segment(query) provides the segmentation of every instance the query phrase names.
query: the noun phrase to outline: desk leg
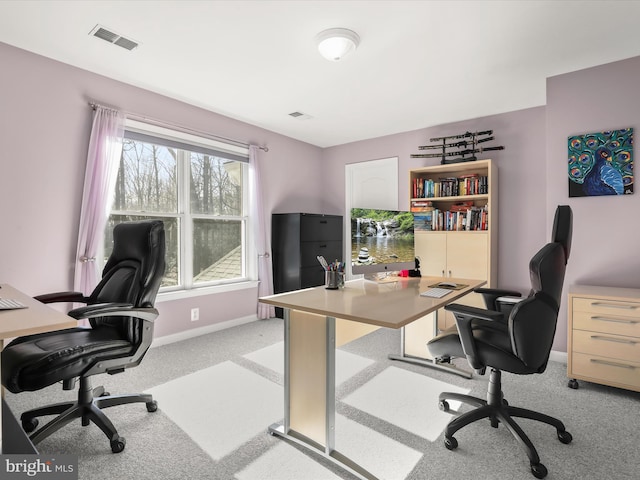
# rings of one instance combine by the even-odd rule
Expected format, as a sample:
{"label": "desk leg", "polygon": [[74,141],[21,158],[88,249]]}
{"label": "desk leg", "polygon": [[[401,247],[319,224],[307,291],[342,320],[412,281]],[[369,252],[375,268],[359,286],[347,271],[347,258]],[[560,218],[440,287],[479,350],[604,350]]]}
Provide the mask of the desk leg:
{"label": "desk leg", "polygon": [[418,365],[451,373],[467,378],[472,378],[472,373],[461,369],[449,363],[440,362],[429,354],[426,343],[437,334],[437,313],[433,312],[409,324],[401,329],[401,349],[400,354],[388,354],[389,359]]}
{"label": "desk leg", "polygon": [[336,318],[328,317],[285,309],[284,314],[285,367],[284,390],[285,415],[283,423],[269,426],[269,433],[282,437],[296,444],[303,446],[325,458],[363,480],[378,480],[375,476],[335,450],[335,366]]}

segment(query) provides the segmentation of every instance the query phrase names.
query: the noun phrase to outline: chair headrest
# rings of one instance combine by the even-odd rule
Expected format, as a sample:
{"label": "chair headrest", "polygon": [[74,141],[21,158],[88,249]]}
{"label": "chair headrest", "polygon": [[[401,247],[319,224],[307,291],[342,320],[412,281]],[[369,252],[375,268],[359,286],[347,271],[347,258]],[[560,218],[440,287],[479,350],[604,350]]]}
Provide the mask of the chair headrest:
{"label": "chair headrest", "polygon": [[566,205],[559,205],[556,210],[553,226],[551,242],[556,243],[560,243],[564,249],[565,257],[565,265],[567,262],[570,254],[572,237],[572,211],[570,206]]}
{"label": "chair headrest", "polygon": [[164,223],[160,220],[142,220],[120,223],[115,226],[113,232],[113,250],[104,267],[103,276],[121,262],[132,261],[140,264],[139,277],[140,285],[143,289],[142,297],[155,297],[165,270],[165,238]]}
{"label": "chair headrest", "polygon": [[115,226],[113,232],[113,251],[107,263],[116,263],[123,260],[133,259],[142,262],[148,259],[152,252],[157,248],[157,244],[164,239],[164,225],[162,221],[158,220],[142,220],[120,223]]}

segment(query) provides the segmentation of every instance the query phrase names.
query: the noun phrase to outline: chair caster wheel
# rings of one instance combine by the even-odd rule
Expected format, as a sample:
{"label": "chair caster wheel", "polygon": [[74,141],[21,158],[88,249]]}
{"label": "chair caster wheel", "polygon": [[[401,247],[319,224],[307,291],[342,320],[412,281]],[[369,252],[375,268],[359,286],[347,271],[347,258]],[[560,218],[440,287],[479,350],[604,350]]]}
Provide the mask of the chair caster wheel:
{"label": "chair caster wheel", "polygon": [[577,389],[579,388],[579,384],[577,380],[575,379],[570,379],[567,386],[572,389]]}
{"label": "chair caster wheel", "polygon": [[448,412],[450,409],[449,403],[445,400],[441,400],[438,405],[440,410],[446,412]]}
{"label": "chair caster wheel", "polygon": [[445,437],[444,442],[445,447],[449,450],[453,450],[457,448],[458,444],[457,440],[453,437]]}
{"label": "chair caster wheel", "polygon": [[27,433],[33,432],[37,427],[39,423],[39,420],[35,418],[31,418],[33,419],[23,420],[21,422],[23,430]]}
{"label": "chair caster wheel", "polygon": [[531,467],[531,471],[534,476],[539,479],[545,478],[546,477],[548,473],[547,469],[543,464],[539,463],[537,464],[532,464]]}
{"label": "chair caster wheel", "polygon": [[120,437],[118,436],[114,441],[113,439],[110,443],[111,447],[113,453],[119,453],[123,451],[125,447],[126,443],[126,441],[124,437]]}
{"label": "chair caster wheel", "polygon": [[146,407],[148,412],[153,412],[157,411],[158,407],[157,401],[153,400],[154,401],[148,402],[146,403]]}
{"label": "chair caster wheel", "polygon": [[572,439],[572,435],[567,431],[563,431],[558,431],[557,434],[558,438],[563,444],[567,444],[571,443]]}

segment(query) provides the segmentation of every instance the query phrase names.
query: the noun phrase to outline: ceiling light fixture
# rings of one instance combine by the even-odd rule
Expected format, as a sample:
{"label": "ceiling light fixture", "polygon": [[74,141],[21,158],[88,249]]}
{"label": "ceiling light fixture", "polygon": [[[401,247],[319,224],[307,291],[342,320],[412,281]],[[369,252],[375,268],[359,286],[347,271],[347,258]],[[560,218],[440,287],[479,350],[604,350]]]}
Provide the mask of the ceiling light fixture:
{"label": "ceiling light fixture", "polygon": [[318,49],[321,55],[328,60],[333,61],[338,61],[351,52],[356,50],[360,41],[360,37],[354,32],[350,30],[342,28],[333,28],[323,31],[317,35],[316,40],[318,45]]}

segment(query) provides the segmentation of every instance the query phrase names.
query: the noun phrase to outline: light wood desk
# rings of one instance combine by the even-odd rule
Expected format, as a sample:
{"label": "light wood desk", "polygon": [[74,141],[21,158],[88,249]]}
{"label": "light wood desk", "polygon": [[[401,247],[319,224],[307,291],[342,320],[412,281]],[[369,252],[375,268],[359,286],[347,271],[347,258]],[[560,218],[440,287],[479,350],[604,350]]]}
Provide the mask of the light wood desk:
{"label": "light wood desk", "polygon": [[[29,308],[10,310],[0,310],[0,351],[4,346],[5,339],[63,329],[77,326],[76,320],[42,303],[6,284],[0,284],[0,298],[12,299],[20,302]],[[0,453],[2,453],[2,425],[0,424]],[[2,387],[2,396],[4,396],[4,388]],[[0,410],[0,422],[2,417]]]}
{"label": "light wood desk", "polygon": [[[398,329],[435,311],[463,296],[475,288],[484,285],[485,281],[434,277],[400,278],[395,283],[379,283],[363,280],[346,281],[345,289],[327,290],[323,286],[259,298],[260,302],[284,308],[285,371],[284,376],[284,423],[269,426],[269,432],[311,449],[360,478],[366,480],[377,480],[374,475],[335,450],[335,348],[371,331],[370,326]],[[455,290],[440,299],[419,296],[431,285],[440,281],[451,281],[467,285],[465,289]]]}

